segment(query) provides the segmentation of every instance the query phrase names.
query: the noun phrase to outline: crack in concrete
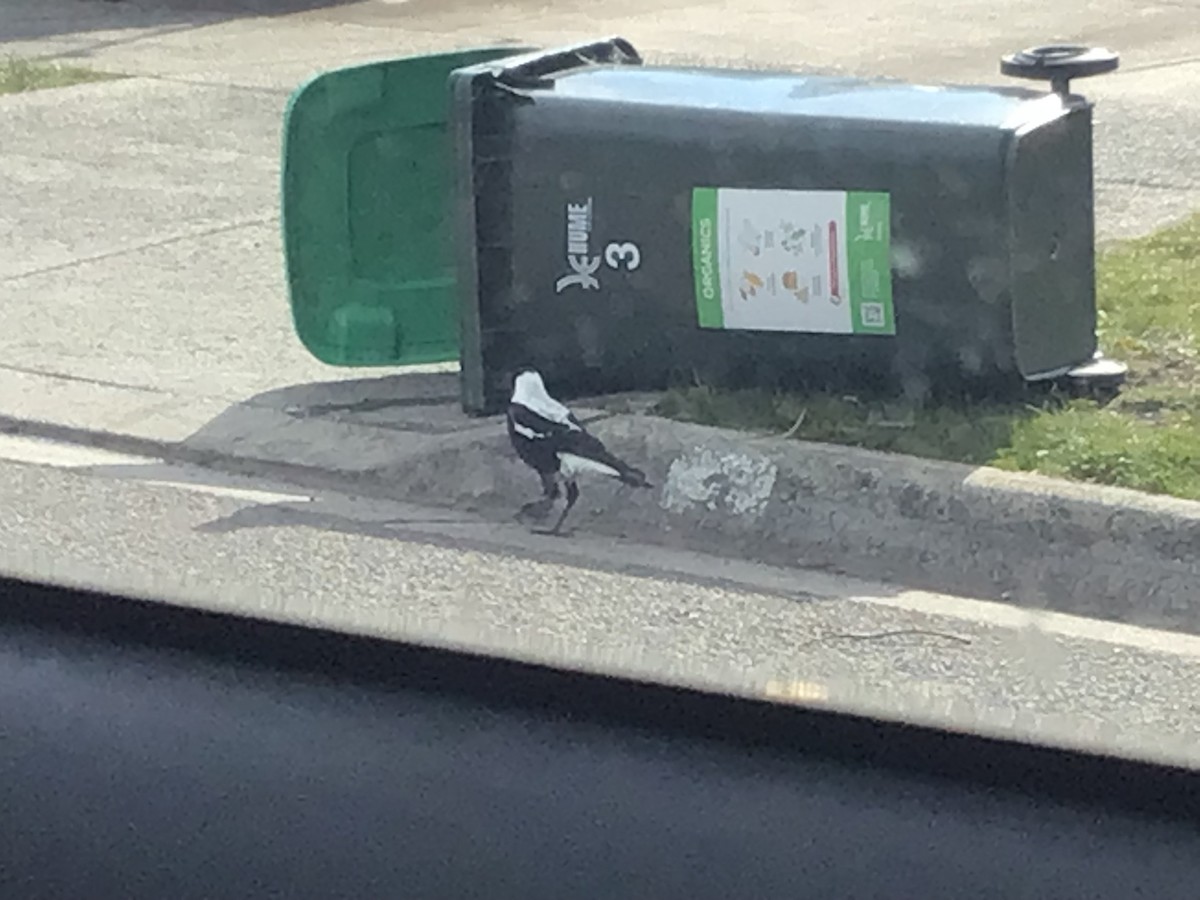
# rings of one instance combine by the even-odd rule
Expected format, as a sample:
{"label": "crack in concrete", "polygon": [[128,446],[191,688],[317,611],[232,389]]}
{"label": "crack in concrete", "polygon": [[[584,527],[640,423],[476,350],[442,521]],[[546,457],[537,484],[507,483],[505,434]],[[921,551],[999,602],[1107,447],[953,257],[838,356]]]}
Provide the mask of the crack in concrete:
{"label": "crack in concrete", "polygon": [[236,222],[200,231],[178,235],[129,247],[80,258],[2,277],[0,284],[5,284],[23,279],[65,270],[90,263],[103,261],[151,249],[156,249],[189,240],[201,239],[246,228],[279,222],[279,214],[269,216]]}
{"label": "crack in concrete", "polygon": [[252,93],[258,93],[271,96],[284,97],[290,96],[294,89],[276,88],[233,82],[214,81],[183,76],[165,75],[149,72],[145,73],[133,72],[128,77],[157,81],[184,86],[220,89],[229,89]]}
{"label": "crack in concrete", "polygon": [[[1172,60],[1151,62],[1136,66],[1122,67],[1121,74],[1185,67],[1192,65],[1200,64],[1200,56],[1195,56]],[[1182,8],[1184,4],[1175,4]]]}
{"label": "crack in concrete", "polygon": [[171,393],[167,390],[153,386],[132,384],[65,373],[48,371],[16,365],[0,363],[0,370],[8,371],[22,374],[59,379],[74,382],[161,395]]}
{"label": "crack in concrete", "polygon": [[[61,52],[39,54],[28,58],[36,60],[76,59],[88,57],[98,51],[120,47],[131,46],[147,40],[204,29],[228,21],[226,17],[217,17],[212,20],[201,23],[191,23],[153,27],[141,26],[118,23],[106,24],[108,29],[142,28],[138,33],[127,37],[102,40],[89,40],[84,46]],[[34,41],[39,40],[65,41],[78,36],[80,32],[71,32],[42,37],[14,38],[9,39]]]}
{"label": "crack in concrete", "polygon": [[1200,186],[1194,183],[1190,184],[1176,184],[1144,179],[1123,177],[1098,177],[1096,180],[1097,184],[1106,185],[1115,185],[1162,190],[1200,192]]}

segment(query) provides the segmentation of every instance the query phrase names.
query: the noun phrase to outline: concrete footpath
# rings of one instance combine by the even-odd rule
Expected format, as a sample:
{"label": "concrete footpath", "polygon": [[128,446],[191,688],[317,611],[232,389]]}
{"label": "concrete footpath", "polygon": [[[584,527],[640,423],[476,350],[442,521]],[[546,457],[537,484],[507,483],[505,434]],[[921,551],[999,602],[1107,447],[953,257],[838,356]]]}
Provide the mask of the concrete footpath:
{"label": "concrete footpath", "polygon": [[[305,76],[357,61],[509,40],[551,44],[619,32],[656,59],[786,65],[924,80],[1005,83],[996,70],[999,53],[1059,38],[1108,45],[1124,54],[1121,72],[1079,84],[1097,103],[1097,222],[1101,240],[1142,234],[1200,206],[1200,36],[1183,4],[1074,3],[1052,9],[1024,0],[1005,7],[1003,22],[983,0],[899,8],[872,0],[848,23],[839,6],[822,2],[805,9],[803,36],[795,38],[795,13],[761,0],[732,15],[719,2],[689,4],[686,28],[677,2],[618,2],[600,11],[576,1],[542,7],[461,3],[213,3],[51,0],[36,7],[0,10],[0,52],[61,58],[135,76],[125,80],[0,98],[7,131],[0,147],[0,226],[7,252],[0,257],[0,427],[235,469],[360,485],[363,491],[505,517],[537,490],[537,482],[510,457],[499,421],[468,419],[459,412],[453,365],[396,374],[333,369],[310,359],[291,331],[278,229],[279,134],[286,96]],[[635,496],[604,486],[587,489],[576,525],[588,530],[791,565],[820,567],[947,592],[1200,632],[1200,504],[922,461],[684,426],[644,416],[583,409],[614,448],[644,464],[658,488]]]}

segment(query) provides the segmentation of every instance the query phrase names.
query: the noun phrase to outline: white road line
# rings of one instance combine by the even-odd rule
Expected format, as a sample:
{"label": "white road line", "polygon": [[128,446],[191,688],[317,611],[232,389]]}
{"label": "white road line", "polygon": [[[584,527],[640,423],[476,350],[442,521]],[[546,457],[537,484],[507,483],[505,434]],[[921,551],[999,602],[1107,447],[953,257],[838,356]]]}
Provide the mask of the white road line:
{"label": "white road line", "polygon": [[149,458],[123,454],[84,445],[57,442],[39,438],[0,434],[0,459],[21,463],[59,468],[84,468],[111,465],[145,465]]}
{"label": "white road line", "polygon": [[289,493],[266,491],[258,489],[244,488],[228,484],[209,482],[200,483],[180,479],[162,478],[140,478],[128,476],[143,483],[158,486],[176,488],[193,492],[244,500],[255,503],[276,504],[288,502],[303,503],[312,501],[312,495],[300,493]]}
{"label": "white road line", "polygon": [[240,486],[234,478],[196,468],[173,466],[159,459],[119,453],[98,448],[31,437],[0,434],[0,459],[29,465],[76,470],[89,470],[89,474],[140,482],[146,484],[260,503],[309,502],[313,496],[302,492],[283,492]]}
{"label": "white road line", "polygon": [[914,612],[957,618],[977,623],[1018,630],[1027,630],[1065,637],[1120,645],[1151,652],[1200,657],[1200,636],[1189,634],[1000,603],[917,591],[904,591],[895,595],[857,596],[853,600]]}

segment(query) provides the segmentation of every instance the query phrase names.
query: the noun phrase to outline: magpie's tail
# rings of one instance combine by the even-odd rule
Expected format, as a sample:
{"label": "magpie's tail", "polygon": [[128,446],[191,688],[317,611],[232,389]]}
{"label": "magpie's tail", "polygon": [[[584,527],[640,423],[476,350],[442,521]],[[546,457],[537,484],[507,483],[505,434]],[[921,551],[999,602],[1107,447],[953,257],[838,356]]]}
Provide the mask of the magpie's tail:
{"label": "magpie's tail", "polygon": [[[652,487],[641,470],[629,465],[606,449],[600,441],[588,435],[578,440],[576,446],[566,451],[564,455],[575,458],[575,465],[594,469],[598,472],[617,479],[623,484],[634,487],[648,488]],[[578,445],[586,441],[582,447]]]}
{"label": "magpie's tail", "polygon": [[651,488],[654,486],[647,479],[644,473],[640,470],[630,466],[622,464],[618,470],[621,483],[634,487],[643,488]]}

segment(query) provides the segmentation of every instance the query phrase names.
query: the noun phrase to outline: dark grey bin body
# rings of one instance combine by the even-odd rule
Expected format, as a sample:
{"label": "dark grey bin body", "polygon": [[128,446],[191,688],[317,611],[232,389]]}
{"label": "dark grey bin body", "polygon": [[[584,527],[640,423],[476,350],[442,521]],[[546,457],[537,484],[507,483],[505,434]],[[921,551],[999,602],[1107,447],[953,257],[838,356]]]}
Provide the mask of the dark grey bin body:
{"label": "dark grey bin body", "polygon": [[[1091,359],[1096,348],[1091,104],[1080,98],[1024,90],[939,87],[774,72],[668,68],[616,63],[568,69],[533,85],[505,84],[500,64],[461,69],[452,76],[457,153],[459,274],[462,306],[463,406],[471,413],[490,413],[502,408],[514,369],[533,364],[564,396],[663,387],[674,378],[717,385],[810,386],[923,396],[941,387],[994,394],[1061,373]],[[699,327],[693,266],[692,193],[696,187],[884,191],[890,195],[891,286],[895,335],[861,335],[708,329]],[[588,251],[594,258],[610,244],[635,243],[641,257],[635,271],[626,271],[624,250],[595,271],[598,289],[555,288],[567,274],[567,206],[589,203]]]}

